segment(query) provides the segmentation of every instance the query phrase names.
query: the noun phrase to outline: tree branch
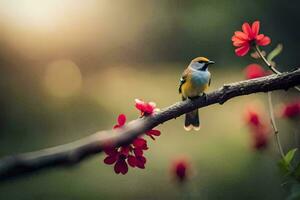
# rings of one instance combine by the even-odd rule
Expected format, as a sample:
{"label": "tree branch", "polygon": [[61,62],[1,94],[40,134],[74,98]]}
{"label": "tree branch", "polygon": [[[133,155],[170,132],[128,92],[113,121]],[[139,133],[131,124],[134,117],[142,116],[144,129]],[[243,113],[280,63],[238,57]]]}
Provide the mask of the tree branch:
{"label": "tree branch", "polygon": [[228,100],[235,97],[261,92],[265,92],[282,89],[286,90],[300,84],[300,68],[292,72],[269,76],[251,80],[242,81],[224,85],[223,87],[208,94],[206,98],[200,97],[194,100],[187,100],[183,102],[178,102],[170,106],[151,116],[137,119],[130,122],[121,129],[113,130],[101,131],[71,143],[58,146],[37,151],[10,156],[0,159],[0,181],[7,180],[44,169],[53,167],[64,166],[72,166],[89,157],[100,152],[109,145],[118,146],[130,143],[133,139],[156,126],[174,118],[176,118],[195,109],[208,106],[215,103],[223,104]]}

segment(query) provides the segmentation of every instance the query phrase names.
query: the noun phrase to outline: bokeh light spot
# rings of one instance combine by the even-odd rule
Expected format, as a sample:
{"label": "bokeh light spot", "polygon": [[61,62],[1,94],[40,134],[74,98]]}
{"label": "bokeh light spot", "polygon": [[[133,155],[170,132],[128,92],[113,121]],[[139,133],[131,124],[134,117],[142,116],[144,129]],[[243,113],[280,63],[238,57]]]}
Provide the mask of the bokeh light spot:
{"label": "bokeh light spot", "polygon": [[48,64],[47,67],[45,77],[45,84],[47,91],[50,94],[56,97],[69,97],[75,95],[80,91],[82,84],[82,78],[81,73],[79,68],[75,63],[70,60],[58,60]]}

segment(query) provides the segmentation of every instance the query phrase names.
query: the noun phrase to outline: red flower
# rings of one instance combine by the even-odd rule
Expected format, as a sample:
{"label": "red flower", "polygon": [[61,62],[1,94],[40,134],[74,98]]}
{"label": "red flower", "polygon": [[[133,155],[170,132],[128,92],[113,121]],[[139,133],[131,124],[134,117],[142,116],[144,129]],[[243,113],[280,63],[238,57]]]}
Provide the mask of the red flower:
{"label": "red flower", "polygon": [[259,117],[258,113],[253,110],[249,109],[247,112],[247,114],[246,118],[247,122],[250,126],[254,126],[257,127],[261,125],[260,117]]}
{"label": "red flower", "polygon": [[[146,159],[143,155],[143,151],[148,149],[147,142],[145,139],[138,137],[131,144],[120,147],[112,148],[108,146],[108,148],[104,151],[107,155],[104,160],[104,163],[109,165],[113,165],[114,163],[114,169],[115,173],[120,174],[126,174],[128,171],[128,165],[131,167],[137,167],[143,169],[145,168]],[[113,127],[115,129],[120,128],[124,126],[126,122],[126,117],[123,113],[118,116],[118,124]]]}
{"label": "red flower", "polygon": [[270,44],[271,40],[268,36],[266,36],[263,34],[259,34],[260,22],[256,21],[252,24],[251,28],[249,24],[250,23],[245,22],[242,26],[242,31],[236,31],[233,36],[232,38],[233,46],[238,47],[235,51],[236,55],[239,56],[243,56],[247,54],[251,47],[256,46],[254,45],[265,46],[269,44]]}
{"label": "red flower", "polygon": [[266,147],[267,147],[269,140],[269,135],[270,129],[268,124],[266,123],[261,114],[252,108],[251,110],[250,107],[247,111],[246,116],[246,121],[249,126],[251,133],[253,143],[253,147],[258,150],[263,149]]}
{"label": "red flower", "polygon": [[[137,167],[143,169],[145,168],[146,159],[143,155],[143,150],[144,150],[148,149],[146,141],[144,142],[139,142],[141,141],[125,146],[117,148],[111,149],[107,149],[104,151],[107,155],[108,156],[104,159],[104,163],[110,165],[115,164],[114,169],[115,173],[120,174],[118,173],[125,174],[128,172],[128,165],[132,167]],[[137,138],[138,140],[142,139],[143,140],[142,138]]]}
{"label": "red flower", "polygon": [[126,174],[128,171],[128,166],[126,162],[126,156],[123,154],[119,152],[115,149],[111,149],[109,150],[105,150],[105,152],[108,156],[104,159],[104,163],[111,165],[115,163],[114,170],[117,174],[122,173],[122,174]]}
{"label": "red flower", "polygon": [[105,150],[105,152],[108,156],[104,159],[104,163],[111,165],[115,163],[114,168],[115,173],[120,174],[118,173],[126,174],[128,171],[128,166],[126,162],[127,156],[124,154],[123,154],[115,149],[110,149],[112,150]]}
{"label": "red flower", "polygon": [[151,115],[155,110],[156,104],[153,102],[144,102],[138,99],[135,99],[135,103],[136,101],[135,106],[136,108],[141,111],[141,116]]}
{"label": "red flower", "polygon": [[253,135],[253,144],[254,148],[258,150],[266,148],[269,142],[269,133],[268,129],[267,129],[264,127],[259,127],[261,128],[257,129],[254,131],[252,137]]}
{"label": "red flower", "polygon": [[174,176],[176,180],[180,183],[182,183],[186,181],[189,175],[190,167],[190,165],[187,159],[185,158],[179,158],[173,162],[171,166],[171,170],[172,176]]}
{"label": "red flower", "polygon": [[291,118],[299,117],[300,115],[300,101],[294,101],[296,102],[292,102],[285,105],[284,106],[282,109],[281,114],[282,117],[288,118],[292,119]]}
{"label": "red flower", "polygon": [[137,149],[146,150],[148,149],[147,145],[147,141],[145,139],[141,138],[137,138],[133,141],[132,145]]}
{"label": "red flower", "polygon": [[262,67],[258,64],[253,63],[253,64],[248,65],[245,69],[245,73],[246,79],[252,79],[262,77],[268,75],[268,72],[263,69],[263,67]]}
{"label": "red flower", "polygon": [[[128,171],[128,166],[133,167],[144,169],[146,163],[146,159],[143,154],[143,151],[148,150],[147,141],[141,137],[137,137],[132,143],[121,147],[113,147],[113,145],[108,142],[107,146],[104,152],[108,155],[104,158],[104,163],[110,165],[114,165],[114,169],[115,173],[120,174],[126,174]],[[151,115],[155,110],[155,103],[151,102],[147,103],[136,99],[135,102],[136,102],[135,107],[141,111],[141,115],[144,116]],[[122,128],[126,122],[126,117],[124,114],[120,114],[117,119],[117,124],[112,128],[115,129]],[[158,130],[153,130],[146,131],[146,134],[154,140],[155,140],[154,136],[158,136],[162,133]]]}

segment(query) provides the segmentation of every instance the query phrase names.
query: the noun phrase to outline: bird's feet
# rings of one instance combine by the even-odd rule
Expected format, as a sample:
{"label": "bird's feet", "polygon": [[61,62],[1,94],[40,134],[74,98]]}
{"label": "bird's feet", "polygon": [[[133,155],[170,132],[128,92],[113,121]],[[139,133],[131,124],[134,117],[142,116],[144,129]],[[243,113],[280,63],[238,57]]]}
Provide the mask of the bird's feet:
{"label": "bird's feet", "polygon": [[200,97],[201,96],[196,96],[192,97],[187,97],[191,100],[194,100]]}
{"label": "bird's feet", "polygon": [[207,101],[207,94],[203,92],[202,97],[204,97],[205,101]]}

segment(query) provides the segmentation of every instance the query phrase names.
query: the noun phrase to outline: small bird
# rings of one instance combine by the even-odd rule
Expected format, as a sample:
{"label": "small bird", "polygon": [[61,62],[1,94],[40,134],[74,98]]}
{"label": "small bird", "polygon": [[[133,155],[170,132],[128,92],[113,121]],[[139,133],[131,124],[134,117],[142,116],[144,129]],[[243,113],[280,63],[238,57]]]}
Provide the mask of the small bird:
{"label": "small bird", "polygon": [[[201,95],[206,95],[205,92],[210,85],[211,81],[211,75],[209,71],[208,70],[208,66],[215,63],[215,62],[208,59],[204,57],[198,57],[194,59],[193,59],[189,65],[184,71],[180,80],[179,91],[179,92],[182,96],[182,100],[186,100],[187,98],[192,99],[199,97]],[[198,112],[198,109],[195,110],[185,115],[185,124],[184,126],[185,130],[189,131],[192,129],[196,130],[200,130],[200,124]]]}

